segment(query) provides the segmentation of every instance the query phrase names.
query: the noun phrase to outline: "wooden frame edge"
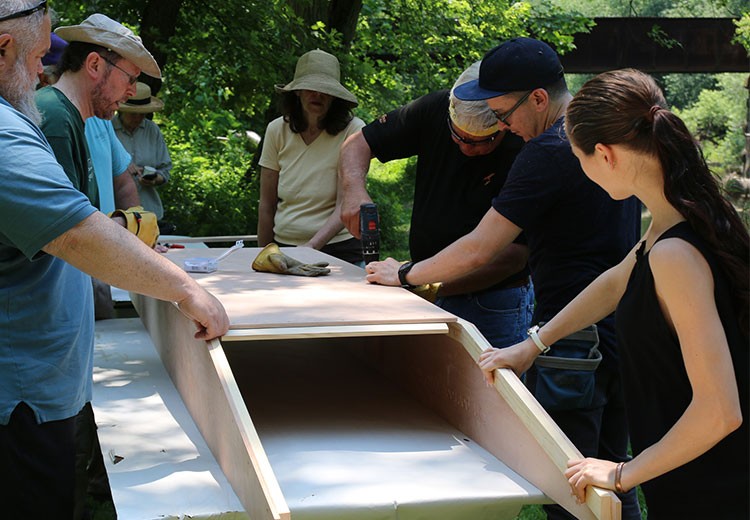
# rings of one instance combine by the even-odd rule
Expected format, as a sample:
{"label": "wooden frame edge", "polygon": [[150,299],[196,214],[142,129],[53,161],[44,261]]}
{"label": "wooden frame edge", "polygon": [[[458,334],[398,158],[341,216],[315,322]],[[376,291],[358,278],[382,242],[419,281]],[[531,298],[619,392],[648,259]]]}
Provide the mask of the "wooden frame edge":
{"label": "wooden frame edge", "polygon": [[[514,373],[508,369],[497,369],[495,373],[495,387],[562,474],[565,470],[569,459],[582,457],[580,452],[565,435]],[[614,492],[600,488],[589,487],[586,496],[586,506],[598,520],[621,520],[621,502]],[[479,355],[491,346],[473,324],[459,318],[456,322],[448,324],[450,337],[462,344],[474,360],[478,361]]]}

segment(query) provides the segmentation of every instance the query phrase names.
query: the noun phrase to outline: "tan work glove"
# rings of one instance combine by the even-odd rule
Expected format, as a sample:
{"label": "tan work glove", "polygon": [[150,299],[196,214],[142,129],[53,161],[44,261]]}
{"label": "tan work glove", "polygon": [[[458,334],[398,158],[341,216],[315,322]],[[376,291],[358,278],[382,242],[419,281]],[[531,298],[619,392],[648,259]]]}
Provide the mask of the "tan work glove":
{"label": "tan work glove", "polygon": [[111,218],[120,216],[126,220],[126,229],[135,235],[148,246],[153,248],[157,241],[159,236],[159,230],[155,213],[144,210],[142,206],[136,206],[123,210],[116,210],[107,215]]}
{"label": "tan work glove", "polygon": [[416,286],[408,290],[423,298],[431,303],[435,302],[438,296],[439,291],[442,285],[442,282],[436,282],[434,283],[424,284]]}
{"label": "tan work glove", "polygon": [[288,256],[279,250],[278,245],[272,242],[265,246],[252,263],[252,268],[256,271],[312,277],[330,273],[330,269],[327,269],[328,263],[324,262],[312,264],[305,264]]}

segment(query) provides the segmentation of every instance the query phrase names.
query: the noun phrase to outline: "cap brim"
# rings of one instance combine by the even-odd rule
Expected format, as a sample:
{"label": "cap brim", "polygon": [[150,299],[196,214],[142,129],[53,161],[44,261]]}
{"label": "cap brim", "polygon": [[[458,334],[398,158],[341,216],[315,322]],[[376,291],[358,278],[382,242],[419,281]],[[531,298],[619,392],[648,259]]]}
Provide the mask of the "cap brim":
{"label": "cap brim", "polygon": [[481,88],[479,85],[479,80],[474,80],[461,84],[452,91],[455,97],[464,101],[473,101],[484,100],[505,95],[509,93],[505,91],[497,91]]}

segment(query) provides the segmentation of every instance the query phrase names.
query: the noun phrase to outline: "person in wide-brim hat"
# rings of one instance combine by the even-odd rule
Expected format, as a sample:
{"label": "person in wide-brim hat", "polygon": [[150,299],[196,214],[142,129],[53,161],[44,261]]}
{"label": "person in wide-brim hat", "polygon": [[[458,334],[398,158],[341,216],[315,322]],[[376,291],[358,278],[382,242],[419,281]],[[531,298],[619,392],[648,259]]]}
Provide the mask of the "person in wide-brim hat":
{"label": "person in wide-brim hat", "polygon": [[260,159],[260,195],[257,232],[259,247],[273,242],[281,246],[295,245],[315,248],[340,259],[358,264],[362,262],[362,244],[342,226],[337,211],[337,175],[339,151],[344,141],[364,126],[364,122],[354,116],[352,110],[357,104],[357,98],[342,85],[338,58],[317,48],[304,54],[297,61],[293,80],[285,85],[274,85],[279,95],[279,105],[281,116],[269,123],[264,136]]}
{"label": "person in wide-brim hat", "polygon": [[58,27],[54,32],[57,36],[70,43],[75,42],[83,42],[101,46],[116,53],[136,66],[145,74],[155,78],[161,78],[161,71],[155,59],[143,44],[141,38],[137,36],[129,29],[117,22],[102,14],[97,13],[91,15],[78,25]]}
{"label": "person in wide-brim hat", "polygon": [[136,85],[136,94],[130,98],[125,102],[120,104],[119,111],[129,113],[141,113],[145,114],[160,111],[164,108],[164,102],[158,98],[151,95],[151,89],[146,83],[138,82]]}
{"label": "person in wide-brim hat", "polygon": [[356,97],[340,83],[340,67],[338,59],[334,56],[319,49],[315,49],[306,53],[300,57],[296,65],[294,79],[286,85],[280,84],[275,86],[276,92],[289,92],[301,90],[307,90],[321,92],[343,100],[357,106],[358,102]]}

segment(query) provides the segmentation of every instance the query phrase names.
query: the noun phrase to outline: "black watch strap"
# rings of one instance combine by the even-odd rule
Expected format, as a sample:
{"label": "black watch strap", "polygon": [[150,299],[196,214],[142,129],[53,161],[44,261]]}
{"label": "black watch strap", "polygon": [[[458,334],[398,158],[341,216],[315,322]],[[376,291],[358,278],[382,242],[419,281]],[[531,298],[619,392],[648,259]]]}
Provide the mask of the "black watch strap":
{"label": "black watch strap", "polygon": [[406,281],[406,277],[414,265],[415,262],[409,261],[404,263],[399,267],[398,272],[398,278],[400,283],[402,287],[409,289],[416,287],[410,284]]}

